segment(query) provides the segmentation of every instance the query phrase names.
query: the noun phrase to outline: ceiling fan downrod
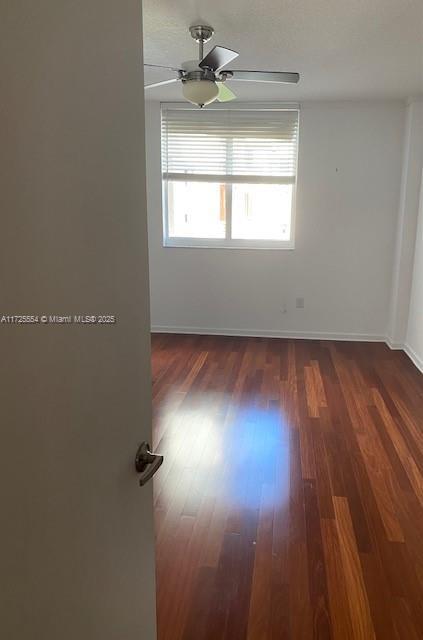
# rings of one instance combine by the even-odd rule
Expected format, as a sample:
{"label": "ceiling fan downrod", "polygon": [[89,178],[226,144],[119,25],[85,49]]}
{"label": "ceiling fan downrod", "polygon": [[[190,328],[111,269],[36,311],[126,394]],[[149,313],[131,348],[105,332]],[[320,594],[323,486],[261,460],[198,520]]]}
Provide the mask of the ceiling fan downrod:
{"label": "ceiling fan downrod", "polygon": [[190,33],[192,38],[199,44],[199,59],[200,63],[204,56],[204,44],[209,41],[212,37],[214,33],[214,29],[212,27],[205,25],[194,25],[189,28]]}

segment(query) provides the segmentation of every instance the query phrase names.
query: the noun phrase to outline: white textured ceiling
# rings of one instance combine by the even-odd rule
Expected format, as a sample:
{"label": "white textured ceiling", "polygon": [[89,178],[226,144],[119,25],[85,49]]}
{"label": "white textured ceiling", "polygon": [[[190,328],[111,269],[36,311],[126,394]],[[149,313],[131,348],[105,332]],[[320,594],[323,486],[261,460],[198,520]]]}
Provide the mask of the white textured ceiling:
{"label": "white textured ceiling", "polygon": [[[183,61],[197,57],[197,44],[189,37],[188,26],[199,23],[210,24],[215,28],[215,37],[206,47],[206,52],[215,43],[240,51],[240,56],[229,68],[298,71],[301,75],[300,85],[294,86],[233,82],[229,85],[241,99],[256,100],[350,99],[405,98],[423,94],[423,0],[143,0],[145,62],[177,66]],[[180,83],[148,91],[147,99],[174,100],[181,99]],[[171,78],[172,72],[146,70],[145,83]]]}

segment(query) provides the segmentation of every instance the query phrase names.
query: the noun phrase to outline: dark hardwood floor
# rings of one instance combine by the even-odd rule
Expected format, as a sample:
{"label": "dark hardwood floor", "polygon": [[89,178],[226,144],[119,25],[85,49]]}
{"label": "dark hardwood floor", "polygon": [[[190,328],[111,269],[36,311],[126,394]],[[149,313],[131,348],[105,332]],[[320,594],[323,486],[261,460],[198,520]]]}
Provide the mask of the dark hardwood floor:
{"label": "dark hardwood floor", "polygon": [[166,457],[155,482],[159,640],[311,640],[315,638],[378,640],[422,640],[423,632],[423,378],[404,353],[391,351],[383,344],[170,335],[154,335],[153,342],[155,449]]}

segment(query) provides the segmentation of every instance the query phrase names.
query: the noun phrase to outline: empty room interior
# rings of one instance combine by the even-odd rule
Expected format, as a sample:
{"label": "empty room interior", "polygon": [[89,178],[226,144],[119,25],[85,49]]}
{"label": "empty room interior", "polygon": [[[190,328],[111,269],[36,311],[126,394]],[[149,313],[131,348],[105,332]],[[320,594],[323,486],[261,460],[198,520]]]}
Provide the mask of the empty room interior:
{"label": "empty room interior", "polygon": [[423,283],[423,15],[421,2],[230,2],[200,3],[145,0],[144,7],[144,58],[149,262],[151,307],[154,451],[165,458],[154,479],[158,629],[159,640],[374,639],[416,640],[423,637]]}
{"label": "empty room interior", "polygon": [[423,640],[423,0],[24,0],[0,0],[0,640]]}

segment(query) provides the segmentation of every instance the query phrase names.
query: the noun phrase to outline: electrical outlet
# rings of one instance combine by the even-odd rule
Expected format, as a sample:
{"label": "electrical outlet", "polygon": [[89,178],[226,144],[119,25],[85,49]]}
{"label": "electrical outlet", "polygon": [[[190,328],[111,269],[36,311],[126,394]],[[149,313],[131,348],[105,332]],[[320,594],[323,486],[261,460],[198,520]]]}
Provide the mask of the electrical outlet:
{"label": "electrical outlet", "polygon": [[296,308],[299,309],[304,309],[305,304],[304,303],[304,298],[302,297],[297,297],[296,300]]}

